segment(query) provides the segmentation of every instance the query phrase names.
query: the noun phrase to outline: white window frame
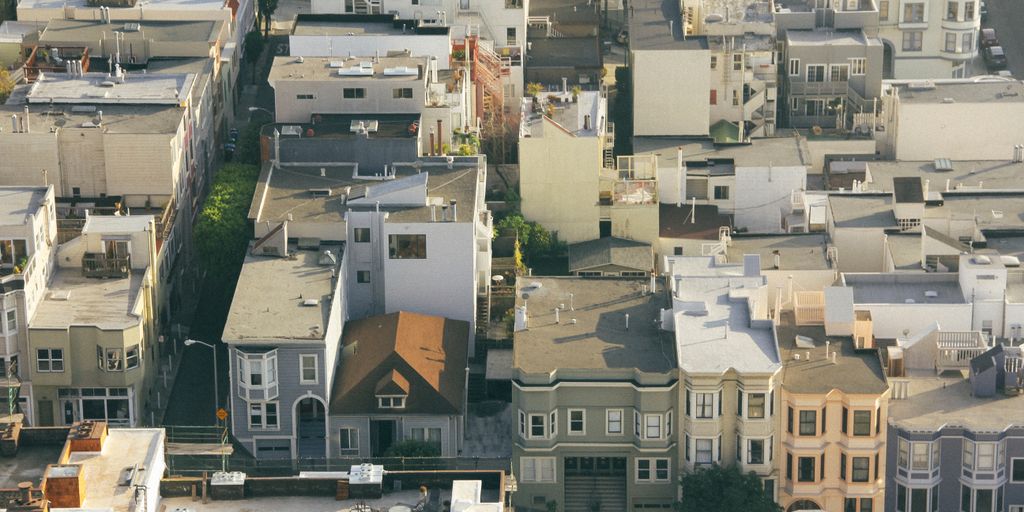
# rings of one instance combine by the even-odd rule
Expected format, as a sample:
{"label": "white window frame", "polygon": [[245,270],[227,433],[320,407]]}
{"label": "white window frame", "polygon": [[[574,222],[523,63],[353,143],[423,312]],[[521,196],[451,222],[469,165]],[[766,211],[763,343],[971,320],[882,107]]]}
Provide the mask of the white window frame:
{"label": "white window frame", "polygon": [[[281,411],[280,406],[278,401],[268,401],[264,402],[248,402],[246,411],[249,430],[270,431],[275,431],[280,430]],[[276,419],[276,423],[272,426],[268,424],[268,417],[267,406],[272,404],[275,409],[274,415]],[[261,421],[258,425],[252,423],[253,413],[253,407],[258,407]]]}
{"label": "white window frame", "polygon": [[789,58],[788,76],[799,76],[801,68],[800,65],[800,59],[796,58]]}
{"label": "white window frame", "polygon": [[[671,481],[671,460],[668,458],[634,458],[634,483],[663,483]],[[645,479],[640,476],[641,471],[646,471],[648,476]],[[659,464],[663,464],[664,468],[658,468]],[[665,476],[658,476],[661,472]],[[645,469],[640,467],[646,465]]]}
{"label": "white window frame", "polygon": [[[557,483],[557,466],[555,457],[520,457],[520,468],[519,481],[526,483]],[[550,478],[545,478],[545,465],[548,465],[550,469]]]}
{"label": "white window frame", "polygon": [[849,72],[850,76],[857,76],[866,74],[866,58],[859,57],[857,58],[849,58],[849,65],[850,69]]}
{"label": "white window frame", "polygon": [[[691,439],[693,446],[694,453],[693,456],[693,460],[695,464],[711,464],[715,462],[715,438],[704,438],[696,437]],[[708,459],[704,461],[699,460],[698,456],[701,450],[699,450],[699,445],[703,442],[708,442],[710,447],[708,451]]]}
{"label": "white window frame", "polygon": [[[341,427],[339,430],[339,454],[346,455],[359,455],[359,429],[354,427]],[[346,439],[347,438],[349,446],[347,449],[342,446],[342,439]]]}
{"label": "white window frame", "polygon": [[549,420],[548,427],[549,437],[554,438],[557,434],[557,409],[549,412]]}
{"label": "white window frame", "polygon": [[[760,392],[744,392],[743,396],[744,402],[742,409],[743,419],[759,421],[769,418],[769,394],[765,391]],[[750,415],[752,399],[750,398],[755,395],[759,395],[763,397],[763,402],[761,406],[762,410],[762,415],[759,417],[753,417]]]}
{"label": "white window frame", "polygon": [[138,343],[125,348],[125,369],[130,370],[135,369],[140,367],[142,358],[141,347]]}
{"label": "white window frame", "polygon": [[[770,456],[770,451],[768,447],[769,443],[769,440],[764,438],[747,438],[745,444],[746,452],[744,456],[744,460],[746,464],[757,465],[763,465],[771,463]],[[752,450],[752,446],[754,442],[758,442],[762,443],[762,461],[759,463],[752,462],[751,458]]]}
{"label": "white window frame", "polygon": [[[623,409],[606,409],[606,435],[624,435],[624,413]],[[611,430],[612,421],[611,417],[613,413],[618,415],[618,430],[616,431]]]}
{"label": "white window frame", "polygon": [[[828,82],[838,82],[849,81],[850,74],[850,66],[847,62],[847,64],[830,64],[828,67]],[[845,69],[846,80],[833,80],[834,75],[834,71],[837,70],[842,70],[844,67]],[[840,71],[840,75],[843,73]]]}
{"label": "white window frame", "polygon": [[[547,420],[548,414],[544,413],[530,413],[527,417],[527,439],[548,439]],[[542,434],[538,435],[533,433],[534,421],[535,418],[540,418],[539,426],[540,426]]]}
{"label": "white window frame", "polygon": [[715,400],[716,392],[710,392],[704,393],[702,392],[693,392],[693,398],[694,402],[693,406],[694,416],[695,419],[711,419],[715,418]]}
{"label": "white window frame", "polygon": [[[568,435],[579,436],[586,435],[586,409],[567,409],[567,431]],[[580,413],[581,417],[579,421],[581,429],[575,429],[573,424],[575,420],[573,418],[573,413]]]}
{"label": "white window frame", "polygon": [[3,324],[4,332],[8,335],[14,334],[18,332],[18,320],[17,309],[10,309],[4,311],[4,320]]}
{"label": "white window frame", "polygon": [[[828,66],[824,64],[807,64],[805,67],[805,81],[808,83],[822,83],[826,82],[829,75]],[[811,76],[810,69],[813,68],[820,69],[820,76],[821,80],[810,80]],[[816,79],[819,75],[817,72],[813,75]]]}
{"label": "white window frame", "polygon": [[519,409],[518,414],[518,430],[520,437],[525,439],[527,438],[528,422],[528,418],[525,412]]}
{"label": "white window frame", "polygon": [[[660,414],[645,414],[643,420],[642,428],[643,428],[644,439],[655,440],[664,439],[664,417]],[[657,436],[650,436],[650,429],[657,428],[658,434]],[[652,424],[652,420],[656,422],[656,424]]]}
{"label": "white window frame", "polygon": [[[299,354],[299,381],[301,385],[317,385],[319,382],[319,368],[318,364],[319,360],[318,354]],[[304,378],[307,368],[306,363],[311,357],[312,363],[313,378],[312,380]]]}
{"label": "white window frame", "polygon": [[406,406],[406,401],[407,395],[376,395],[378,402],[378,408],[385,409],[404,409]]}
{"label": "white window frame", "polygon": [[[62,373],[65,371],[64,348],[37,348],[36,353],[37,360],[36,371],[39,373]],[[44,370],[40,367],[40,363],[45,361],[50,369]],[[61,370],[54,370],[53,368],[54,362],[60,362]],[[47,358],[40,358],[38,354],[42,351],[46,351]],[[54,357],[55,352],[60,352],[60,357]]]}
{"label": "white window frame", "polygon": [[1013,475],[1013,469],[1015,461],[1020,461],[1021,464],[1024,465],[1024,457],[1014,457],[1010,459],[1009,471],[1007,477],[1009,483],[1017,484],[1024,483],[1024,479],[1018,480],[1014,480]]}
{"label": "white window frame", "polygon": [[[235,354],[238,373],[237,383],[239,397],[247,401],[256,401],[251,399],[252,391],[260,391],[270,398],[275,398],[277,394],[278,378],[277,371],[278,367],[277,350],[273,349],[262,353],[248,353],[239,351]],[[252,368],[255,363],[260,364],[259,373],[262,383],[252,385],[251,378],[253,374]]]}

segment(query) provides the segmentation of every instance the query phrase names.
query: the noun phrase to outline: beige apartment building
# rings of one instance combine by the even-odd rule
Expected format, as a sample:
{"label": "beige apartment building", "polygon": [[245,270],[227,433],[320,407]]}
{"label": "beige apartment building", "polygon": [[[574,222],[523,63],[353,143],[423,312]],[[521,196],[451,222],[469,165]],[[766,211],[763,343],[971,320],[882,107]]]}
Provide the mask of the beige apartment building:
{"label": "beige apartment building", "polygon": [[[890,392],[872,337],[870,314],[857,311],[851,323],[834,322],[823,317],[813,318],[813,313],[802,308],[795,313],[782,312],[777,329],[783,367],[778,409],[782,417],[777,451],[782,478],[777,501],[786,511],[811,510],[870,512],[884,510],[887,421]],[[854,344],[855,332],[859,343]]]}
{"label": "beige apartment building", "polygon": [[153,390],[159,364],[154,315],[155,288],[158,284],[153,263],[157,255],[152,216],[91,216],[86,222],[81,235],[57,248],[57,265],[45,294],[28,326],[28,351],[31,355],[29,376],[32,383],[33,424],[44,426],[67,425],[83,420],[104,420],[114,425],[135,426],[151,423],[147,413],[159,401]]}

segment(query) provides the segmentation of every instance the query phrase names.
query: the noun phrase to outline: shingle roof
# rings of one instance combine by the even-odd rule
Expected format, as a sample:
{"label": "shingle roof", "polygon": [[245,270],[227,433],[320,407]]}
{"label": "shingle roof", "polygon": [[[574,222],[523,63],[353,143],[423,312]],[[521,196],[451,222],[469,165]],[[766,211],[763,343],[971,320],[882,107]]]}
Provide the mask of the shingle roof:
{"label": "shingle roof", "polygon": [[613,237],[607,237],[574,244],[568,246],[569,272],[581,271],[593,268],[611,265],[644,271],[649,271],[653,265],[653,252],[650,244],[631,240]]}
{"label": "shingle roof", "polygon": [[388,412],[439,414],[458,414],[462,412],[465,387],[465,369],[468,363],[469,322],[401,311],[347,322],[342,339],[343,356],[332,387],[331,414],[365,414],[382,412],[377,406],[376,394],[394,395],[408,393],[404,410]]}

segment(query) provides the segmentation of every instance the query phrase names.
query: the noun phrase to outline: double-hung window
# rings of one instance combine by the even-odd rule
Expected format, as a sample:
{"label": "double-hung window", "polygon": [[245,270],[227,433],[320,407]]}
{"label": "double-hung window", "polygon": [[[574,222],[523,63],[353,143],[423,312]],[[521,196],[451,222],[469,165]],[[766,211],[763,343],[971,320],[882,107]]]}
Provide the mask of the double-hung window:
{"label": "double-hung window", "polygon": [[871,423],[872,411],[858,410],[853,412],[853,436],[867,436],[871,435]]}
{"label": "double-hung window", "polygon": [[747,395],[747,418],[752,419],[763,419],[765,416],[765,404],[766,396],[762,393],[753,393]]}
{"label": "double-hung window", "polygon": [[668,482],[670,479],[670,461],[666,458],[636,458],[636,482]]}
{"label": "double-hung window", "polygon": [[37,349],[37,371],[42,373],[57,372],[64,372],[64,357],[62,349]]}
{"label": "double-hung window", "polygon": [[662,415],[658,414],[644,414],[644,439],[662,439]]}
{"label": "double-hung window", "polygon": [[714,411],[713,404],[715,393],[695,393],[695,417],[701,419],[714,418]]}
{"label": "double-hung window", "polygon": [[764,447],[765,441],[762,439],[750,439],[747,443],[747,464],[762,464],[765,462],[764,453]]}
{"label": "double-hung window", "polygon": [[799,435],[804,436],[812,436],[817,435],[817,411],[813,410],[801,410],[799,413]]}
{"label": "double-hung window", "polygon": [[571,435],[585,435],[585,416],[586,418],[585,410],[581,409],[568,409],[568,433]]}
{"label": "double-hung window", "polygon": [[520,472],[519,477],[522,482],[533,483],[553,483],[556,481],[555,476],[555,457],[520,457]]}
{"label": "double-hung window", "polygon": [[529,437],[535,439],[546,438],[546,426],[545,422],[546,414],[529,414]]}
{"label": "double-hung window", "polygon": [[300,354],[300,384],[307,385],[313,385],[318,383],[318,356],[315,354]]}
{"label": "double-hung window", "polygon": [[713,461],[713,444],[714,440],[710,438],[695,438],[695,462],[698,464],[711,464]]}
{"label": "double-hung window", "polygon": [[623,409],[608,409],[606,412],[606,433],[610,435],[618,435],[623,433]]}
{"label": "double-hung window", "polygon": [[358,455],[359,449],[358,429],[345,427],[340,429],[339,434],[339,447],[341,455]]}
{"label": "double-hung window", "polygon": [[275,430],[279,428],[278,409],[278,403],[276,402],[253,402],[249,404],[249,423],[250,429],[255,430],[263,429],[268,430]]}

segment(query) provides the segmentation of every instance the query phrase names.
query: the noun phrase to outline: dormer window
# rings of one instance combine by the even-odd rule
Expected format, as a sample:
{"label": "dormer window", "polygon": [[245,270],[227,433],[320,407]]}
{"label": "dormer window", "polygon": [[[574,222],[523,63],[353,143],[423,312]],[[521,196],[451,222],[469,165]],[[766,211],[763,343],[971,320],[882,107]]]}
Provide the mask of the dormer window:
{"label": "dormer window", "polygon": [[387,396],[377,395],[379,409],[405,409],[405,404],[406,396]]}
{"label": "dormer window", "polygon": [[375,395],[380,409],[404,409],[406,406],[406,401],[409,391],[409,382],[403,375],[396,370],[390,370],[379,380],[375,388]]}

